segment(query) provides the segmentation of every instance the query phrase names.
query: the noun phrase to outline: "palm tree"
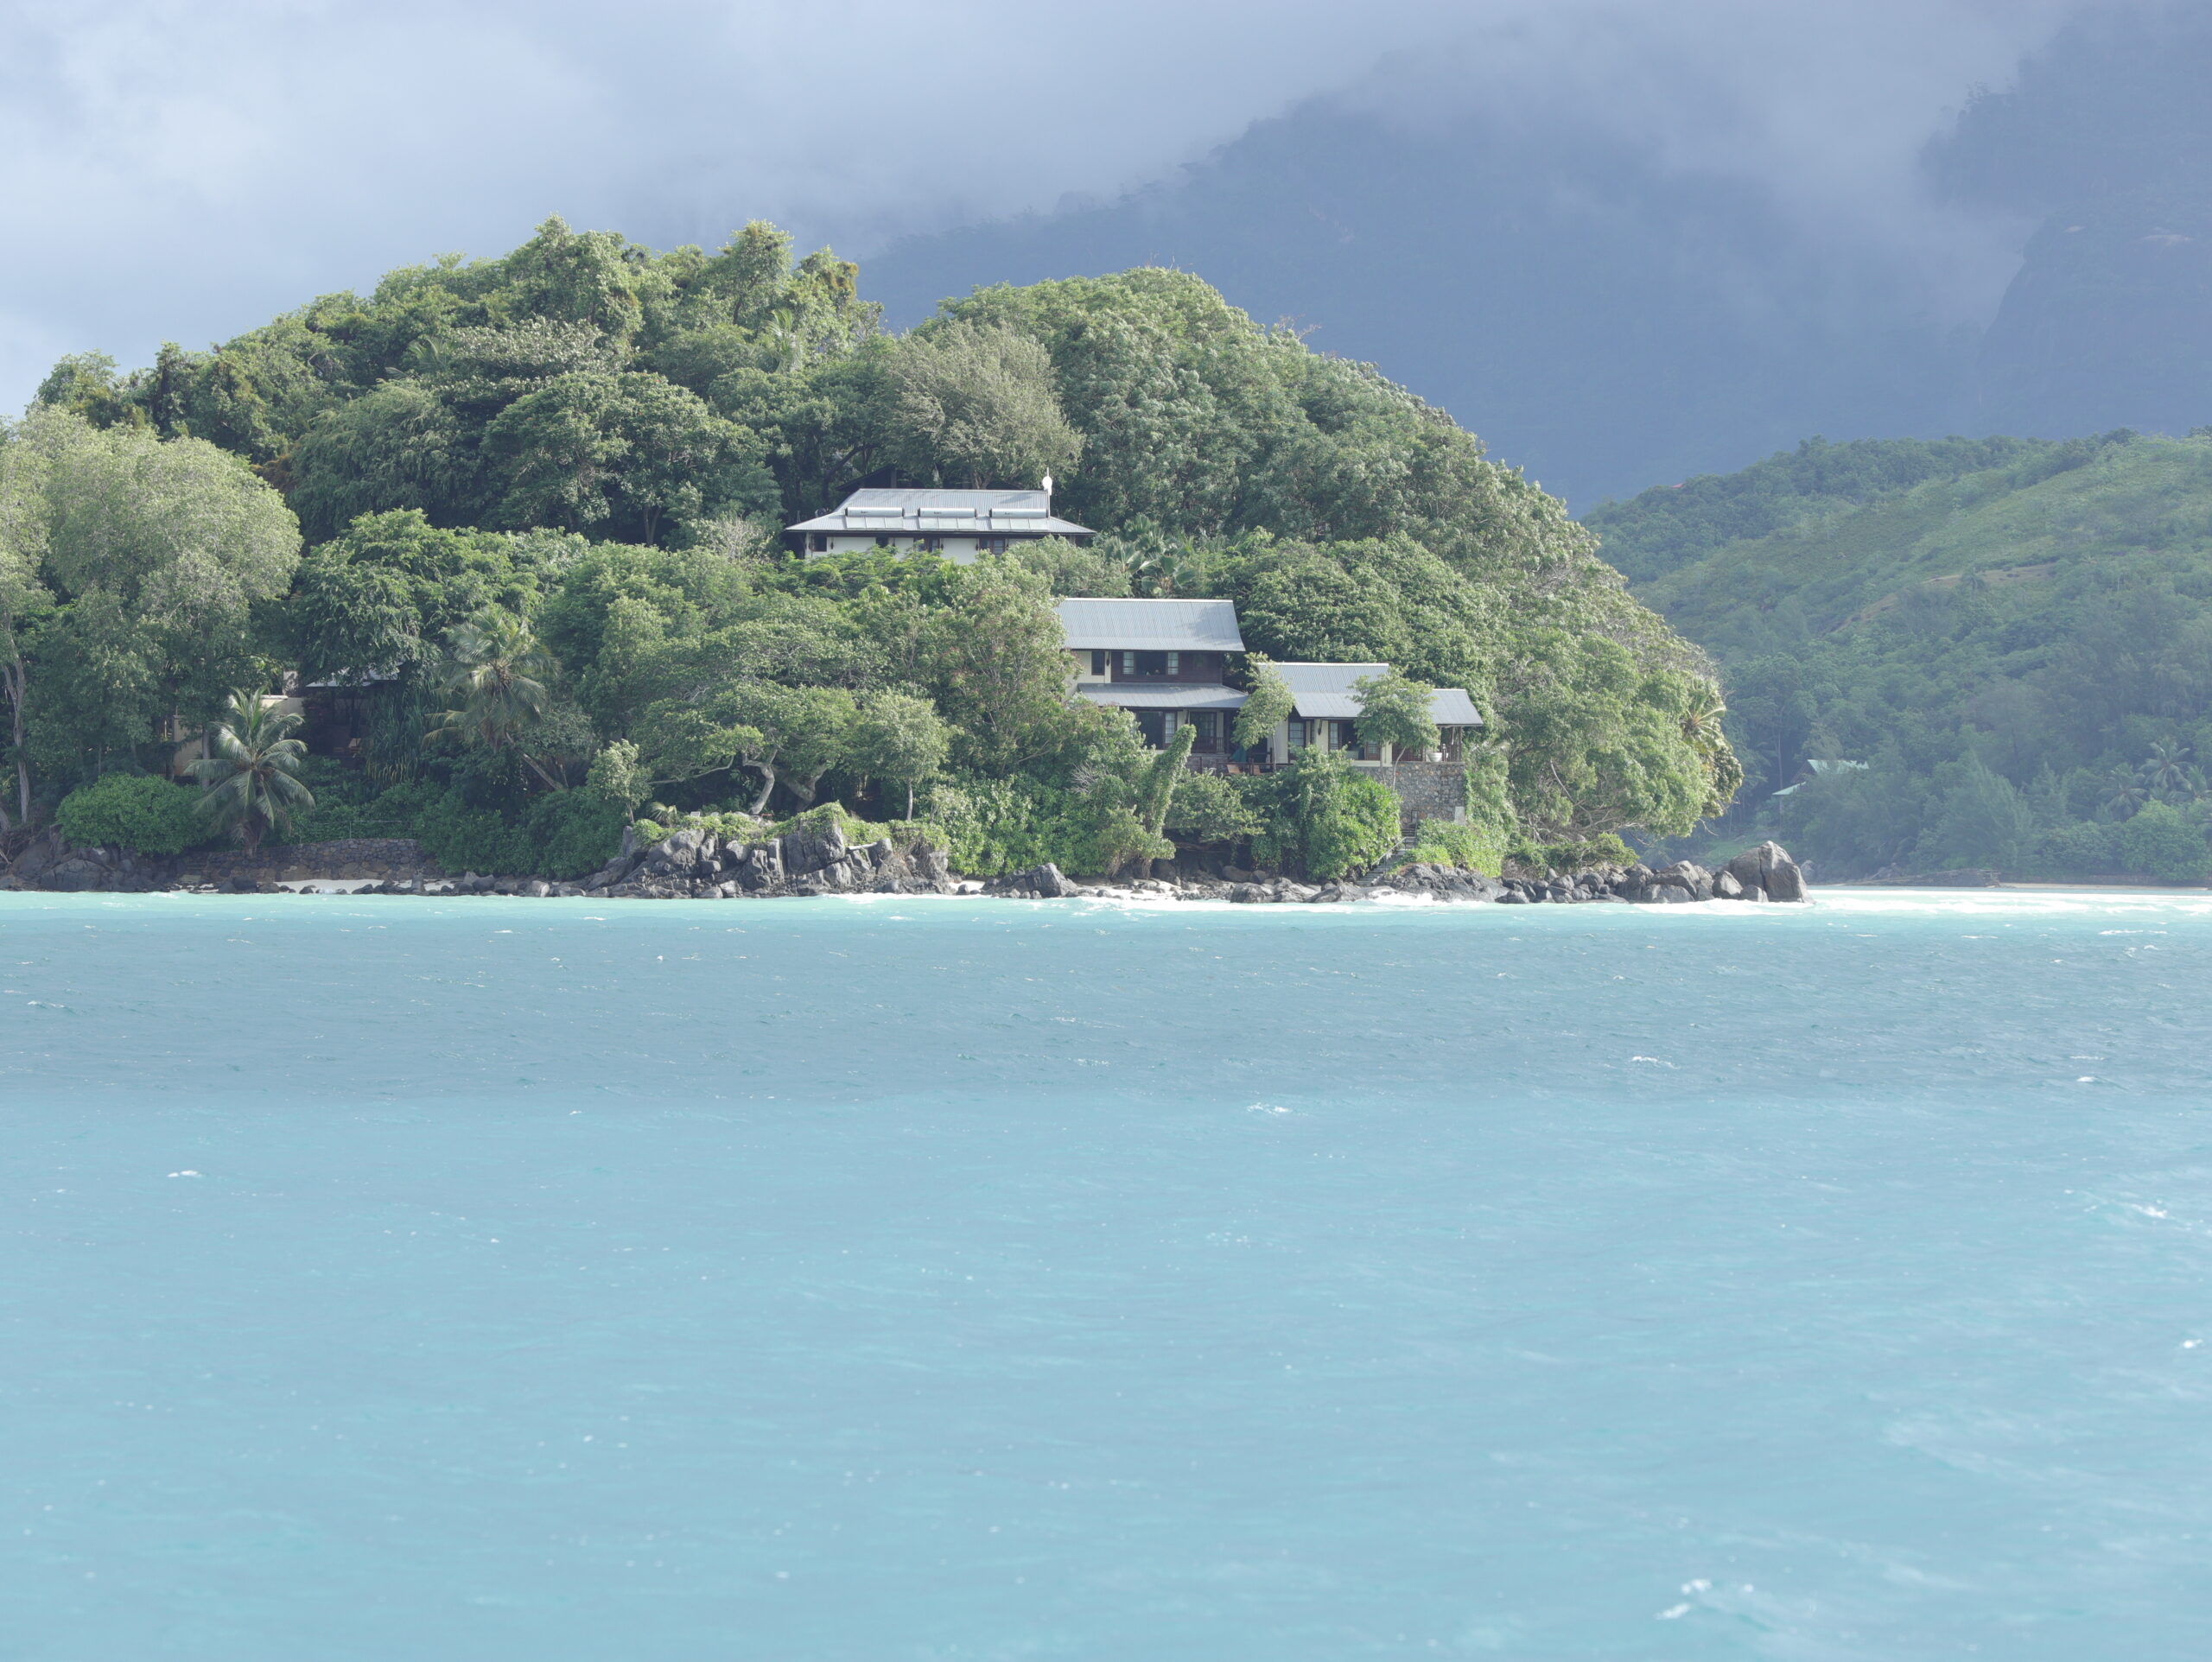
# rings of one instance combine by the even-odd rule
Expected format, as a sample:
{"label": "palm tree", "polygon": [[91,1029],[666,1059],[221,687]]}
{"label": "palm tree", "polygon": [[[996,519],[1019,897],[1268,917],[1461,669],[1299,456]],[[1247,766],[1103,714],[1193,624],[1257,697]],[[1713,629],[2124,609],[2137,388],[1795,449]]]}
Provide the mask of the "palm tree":
{"label": "palm tree", "polygon": [[2162,796],[2180,792],[2189,788],[2190,771],[2186,764],[2190,753],[2189,746],[2177,743],[2157,742],[2151,745],[2148,758],[2140,766],[2142,782],[2151,792]]}
{"label": "palm tree", "polygon": [[[467,745],[499,752],[512,744],[521,730],[543,716],[550,699],[545,680],[557,671],[556,662],[521,618],[499,607],[487,607],[449,632],[448,650],[438,675],[438,685],[455,704],[430,720],[430,737],[449,736]],[[518,753],[549,787],[558,790],[563,785],[525,752]]]}
{"label": "palm tree", "polygon": [[1685,700],[1681,721],[1682,735],[1695,753],[1709,763],[1716,755],[1724,742],[1720,719],[1727,713],[1720,688],[1712,681],[1700,679],[1694,683]]}
{"label": "palm tree", "polygon": [[2138,771],[2118,766],[2107,776],[2106,797],[2101,806],[2117,820],[2128,819],[2148,802],[2151,793]]}
{"label": "palm tree", "polygon": [[314,808],[314,794],[296,776],[306,752],[304,744],[290,735],[303,720],[297,712],[274,713],[256,693],[236,689],[231,696],[229,720],[215,726],[209,737],[217,754],[193,764],[192,772],[206,790],[199,807],[219,827],[236,829],[251,854],[269,828],[288,826],[296,814]]}

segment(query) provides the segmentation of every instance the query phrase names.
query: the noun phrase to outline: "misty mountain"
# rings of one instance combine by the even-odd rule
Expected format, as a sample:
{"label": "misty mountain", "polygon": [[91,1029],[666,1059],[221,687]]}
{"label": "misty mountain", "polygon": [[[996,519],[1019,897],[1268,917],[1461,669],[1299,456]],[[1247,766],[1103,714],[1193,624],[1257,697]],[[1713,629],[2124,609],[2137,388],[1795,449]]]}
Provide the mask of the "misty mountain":
{"label": "misty mountain", "polygon": [[1929,320],[1910,283],[1879,261],[1822,246],[1758,187],[1738,181],[1670,174],[1624,143],[1565,128],[1516,134],[1475,117],[1427,133],[1317,101],[1252,130],[1171,182],[1115,201],[906,241],[864,264],[867,289],[900,323],[972,287],[1160,263],[1199,273],[1257,319],[1306,330],[1313,347],[1377,364],[1576,504],[1746,460],[1822,428],[1834,435],[1943,431],[1958,422],[1975,340]]}
{"label": "misty mountain", "polygon": [[2176,12],[2098,15],[2077,22],[2024,66],[2011,89],[1975,98],[1953,132],[1929,148],[1930,174],[1959,203],[2034,217],[2021,268],[1979,348],[1977,419],[1981,428],[2053,436],[2121,425],[2179,434],[2212,420],[2212,22]]}
{"label": "misty mountain", "polygon": [[1413,124],[1324,99],[1265,122],[1171,180],[1119,199],[906,240],[868,262],[868,289],[903,324],[974,287],[1158,263],[1198,271],[1256,317],[1306,330],[1314,347],[1376,362],[1580,506],[1751,461],[1816,432],[1833,439],[2005,432],[2056,438],[2119,426],[2178,433],[2212,418],[2212,26],[2158,9],[2096,14],[2071,24],[2003,91],[1967,96],[1956,123],[1929,145],[1921,185],[1966,227],[2021,226],[2022,263],[2011,288],[1963,320],[1911,251],[1816,216],[1767,184],[1678,167],[1567,109]]}

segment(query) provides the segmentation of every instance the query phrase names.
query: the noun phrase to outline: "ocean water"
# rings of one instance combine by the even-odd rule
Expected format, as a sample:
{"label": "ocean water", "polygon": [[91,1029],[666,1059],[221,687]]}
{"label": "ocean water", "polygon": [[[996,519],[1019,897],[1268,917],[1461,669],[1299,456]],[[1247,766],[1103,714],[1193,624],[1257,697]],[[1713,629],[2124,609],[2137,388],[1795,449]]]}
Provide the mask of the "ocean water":
{"label": "ocean water", "polygon": [[0,1657],[16,1662],[667,1659],[1318,1662],[1366,1657],[2183,1659],[2212,1653],[2212,896],[1828,893],[1811,908],[1225,908],[891,899],[741,904],[0,896]]}

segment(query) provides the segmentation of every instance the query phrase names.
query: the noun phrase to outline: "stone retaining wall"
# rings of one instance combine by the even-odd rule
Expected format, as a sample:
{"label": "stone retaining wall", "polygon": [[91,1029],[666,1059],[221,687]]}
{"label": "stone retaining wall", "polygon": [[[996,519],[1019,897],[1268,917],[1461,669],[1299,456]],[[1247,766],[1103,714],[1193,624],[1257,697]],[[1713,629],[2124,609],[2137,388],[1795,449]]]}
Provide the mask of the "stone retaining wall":
{"label": "stone retaining wall", "polygon": [[1402,829],[1409,834],[1421,821],[1429,819],[1453,820],[1465,806],[1465,765],[1459,763],[1407,762],[1374,769],[1376,775],[1400,797]]}

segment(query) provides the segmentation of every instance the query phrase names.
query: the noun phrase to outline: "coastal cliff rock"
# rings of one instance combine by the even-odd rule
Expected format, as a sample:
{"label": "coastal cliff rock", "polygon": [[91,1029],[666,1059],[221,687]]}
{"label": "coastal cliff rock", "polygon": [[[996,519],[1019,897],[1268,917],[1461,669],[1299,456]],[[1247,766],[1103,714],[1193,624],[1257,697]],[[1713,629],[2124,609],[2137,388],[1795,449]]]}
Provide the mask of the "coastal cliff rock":
{"label": "coastal cliff rock", "polygon": [[[237,850],[158,860],[111,847],[71,848],[52,830],[25,846],[0,881],[0,887],[68,892],[143,892],[179,887],[269,893],[282,883],[335,879],[366,883],[360,894],[474,895],[610,898],[734,899],[861,894],[975,894],[1026,898],[1150,897],[1255,904],[1324,904],[1387,897],[1507,904],[1803,903],[1808,893],[1803,870],[1778,843],[1766,842],[1713,871],[1684,860],[1656,871],[1642,864],[1539,876],[1521,872],[1500,879],[1446,866],[1414,863],[1317,885],[1229,867],[1103,883],[1078,884],[1051,862],[981,882],[955,879],[945,852],[918,837],[903,845],[888,837],[855,845],[834,809],[824,808],[785,828],[784,834],[748,842],[725,838],[707,828],[684,828],[648,845],[626,832],[620,854],[580,883],[474,874],[448,879],[412,841],[371,841],[267,847],[253,857]],[[1960,884],[1993,876],[1980,872],[1946,874]]]}
{"label": "coastal cliff rock", "polygon": [[947,893],[953,888],[944,853],[919,838],[904,847],[886,838],[857,847],[849,842],[837,819],[825,814],[817,821],[802,824],[781,836],[748,843],[723,839],[707,830],[685,828],[642,848],[628,839],[626,851],[584,882],[581,891],[594,897],[650,898],[730,898],[819,896],[849,893]]}
{"label": "coastal cliff rock", "polygon": [[1066,878],[1055,864],[1048,862],[1027,871],[994,879],[985,885],[984,893],[1021,898],[1052,898],[1071,897],[1081,892],[1077,886]]}
{"label": "coastal cliff rock", "polygon": [[1769,899],[1785,903],[1805,900],[1808,888],[1802,869],[1779,844],[1770,841],[1731,860],[1726,869],[1747,891],[1759,890]]}

